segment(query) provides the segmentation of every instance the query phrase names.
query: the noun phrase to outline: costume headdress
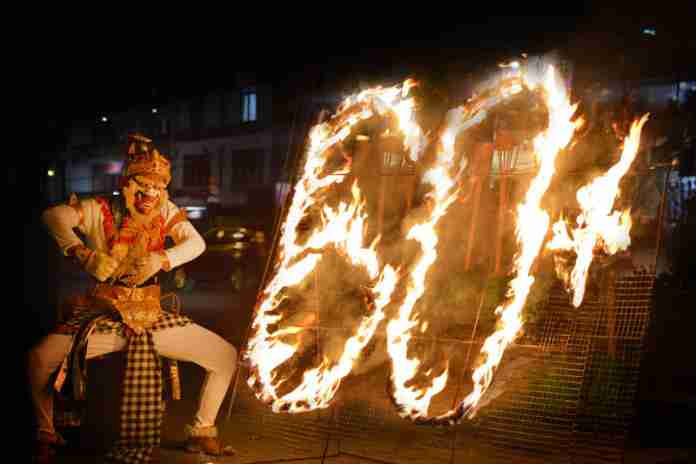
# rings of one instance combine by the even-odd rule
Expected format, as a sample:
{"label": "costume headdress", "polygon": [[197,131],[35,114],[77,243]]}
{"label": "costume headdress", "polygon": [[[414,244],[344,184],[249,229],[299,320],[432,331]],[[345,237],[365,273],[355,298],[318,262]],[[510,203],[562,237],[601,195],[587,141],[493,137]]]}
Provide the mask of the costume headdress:
{"label": "costume headdress", "polygon": [[126,177],[141,174],[155,175],[159,177],[167,184],[171,181],[171,163],[163,156],[159,152],[152,144],[152,140],[139,134],[132,134],[128,136],[129,141],[125,173]]}

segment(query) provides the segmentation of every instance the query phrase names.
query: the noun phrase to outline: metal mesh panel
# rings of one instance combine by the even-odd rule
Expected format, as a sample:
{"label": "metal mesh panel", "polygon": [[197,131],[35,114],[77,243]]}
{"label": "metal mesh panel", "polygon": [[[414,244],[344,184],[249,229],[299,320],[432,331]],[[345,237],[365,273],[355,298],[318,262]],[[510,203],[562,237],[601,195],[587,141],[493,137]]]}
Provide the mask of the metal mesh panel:
{"label": "metal mesh panel", "polygon": [[590,338],[591,348],[586,361],[586,373],[575,428],[576,442],[575,455],[583,462],[616,462],[622,459],[624,446],[630,423],[634,414],[634,401],[638,386],[640,362],[642,357],[644,337],[650,320],[651,299],[655,277],[653,272],[640,271],[610,281],[606,294],[614,301],[605,301],[593,319],[586,322],[585,331],[578,335]]}
{"label": "metal mesh panel", "polygon": [[[632,417],[644,337],[649,321],[654,272],[638,272],[610,279],[600,292],[588,292],[582,307],[574,308],[567,293],[558,285],[551,289],[544,314],[505,355],[498,372],[504,372],[507,364],[524,363],[510,378],[493,382],[507,382],[502,392],[474,418],[448,430],[415,425],[398,417],[387,393],[389,363],[379,364],[367,373],[347,378],[340,388],[332,407],[326,410],[295,415],[275,414],[256,400],[245,386],[240,386],[240,394],[231,412],[233,426],[251,439],[263,440],[263,445],[251,447],[263,454],[255,457],[252,450],[240,457],[243,462],[278,459],[326,458],[339,455],[351,455],[372,461],[391,462],[444,463],[469,458],[485,463],[514,462],[520,463],[621,462],[626,437]],[[440,412],[448,409],[468,393],[467,386],[459,384],[470,376],[465,357],[467,341],[423,339],[422,344],[437,344],[450,351],[450,382],[443,393],[434,398],[431,411]],[[327,337],[345,337],[344,330],[337,327],[324,327],[318,330],[318,346],[325,345]],[[382,350],[382,332],[369,349]],[[473,343],[472,352],[480,351],[482,336]]]}
{"label": "metal mesh panel", "polygon": [[241,462],[278,461],[277,460],[321,458],[325,451],[327,434],[329,430],[327,426],[327,415],[325,411],[293,415],[285,414],[276,414],[264,405],[260,404],[245,385],[240,385],[239,392],[232,410],[232,416],[228,422],[228,426],[240,441],[246,441],[255,445],[241,448],[239,457]]}
{"label": "metal mesh panel", "polygon": [[644,336],[648,326],[654,273],[638,272],[615,279],[609,279],[607,287],[598,294],[588,294],[581,308],[573,308],[566,293],[558,286],[552,289],[543,319],[528,337],[528,342],[535,342],[540,349],[528,355],[533,361],[528,373],[495,402],[483,411],[479,423],[480,442],[489,446],[484,462],[503,462],[512,459],[517,462],[618,462],[622,460],[625,441],[634,411],[634,400],[637,389]]}
{"label": "metal mesh panel", "polygon": [[[549,292],[546,305],[534,324],[527,324],[523,335],[505,354],[490,390],[500,390],[473,420],[465,420],[457,426],[442,429],[415,425],[399,417],[387,393],[390,366],[386,358],[348,376],[340,387],[331,407],[325,410],[295,415],[275,414],[257,400],[242,382],[238,388],[239,394],[231,410],[230,424],[242,433],[264,442],[240,457],[242,462],[315,458],[322,462],[336,456],[379,462],[449,463],[467,460],[484,463],[609,463],[622,461],[636,393],[644,339],[650,317],[655,270],[618,274],[596,262],[599,272],[591,276],[583,304],[576,309],[559,281]],[[360,315],[361,304],[345,304],[356,282],[344,283],[341,279],[358,279],[349,268],[341,270],[343,259],[327,252],[315,273],[323,275],[321,282],[316,275],[302,303],[304,314],[314,314],[311,339],[316,341],[316,357],[334,356]],[[473,325],[458,337],[417,339],[426,352],[447,351],[449,361],[449,382],[444,391],[433,399],[431,414],[438,414],[456,405],[471,391],[471,369],[488,333],[483,333]],[[382,327],[363,353],[364,360],[386,349]],[[333,272],[322,272],[323,265]],[[358,291],[354,300],[362,299]],[[242,367],[241,378],[247,374]]]}

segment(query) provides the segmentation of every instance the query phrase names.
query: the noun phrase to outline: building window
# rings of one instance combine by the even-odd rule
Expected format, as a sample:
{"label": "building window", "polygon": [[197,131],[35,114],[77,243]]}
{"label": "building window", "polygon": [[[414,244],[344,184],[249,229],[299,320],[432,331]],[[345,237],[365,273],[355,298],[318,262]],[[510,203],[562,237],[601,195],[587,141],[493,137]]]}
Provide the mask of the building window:
{"label": "building window", "polygon": [[199,187],[203,188],[208,186],[208,182],[210,175],[210,157],[206,155],[196,155],[192,156],[184,156],[184,177],[183,181],[184,187]]}
{"label": "building window", "polygon": [[242,93],[242,122],[252,122],[257,120],[257,100],[255,91],[246,91]]}

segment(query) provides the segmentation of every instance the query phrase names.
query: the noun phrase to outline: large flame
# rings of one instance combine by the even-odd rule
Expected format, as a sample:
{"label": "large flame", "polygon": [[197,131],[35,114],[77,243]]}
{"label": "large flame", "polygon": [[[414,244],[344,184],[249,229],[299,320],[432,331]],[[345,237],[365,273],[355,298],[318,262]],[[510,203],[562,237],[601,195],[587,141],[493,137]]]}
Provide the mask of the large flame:
{"label": "large flame", "polygon": [[577,105],[571,105],[564,88],[556,83],[554,70],[550,67],[543,84],[545,101],[549,112],[549,124],[547,129],[535,139],[534,144],[539,166],[538,172],[531,182],[523,202],[517,208],[517,220],[516,235],[520,248],[514,264],[514,277],[510,283],[507,302],[495,309],[500,321],[497,330],[485,340],[482,350],[482,363],[474,370],[473,377],[474,388],[457,407],[437,417],[427,420],[438,425],[455,423],[466,415],[472,417],[476,412],[476,405],[493,380],[493,375],[506,349],[517,337],[523,324],[521,313],[534,280],[531,271],[532,265],[539,253],[549,225],[549,216],[540,206],[542,198],[549,186],[555,171],[555,162],[558,155],[569,143],[575,131],[582,123],[581,119],[572,120]]}
{"label": "large flame", "polygon": [[[391,393],[402,417],[439,424],[451,424],[466,416],[472,417],[482,396],[488,388],[506,349],[517,337],[523,324],[521,314],[533,283],[532,266],[541,249],[549,228],[549,216],[540,205],[554,175],[557,156],[568,146],[582,119],[573,119],[577,106],[571,104],[562,84],[558,83],[553,67],[549,69],[540,89],[549,113],[548,127],[533,141],[539,169],[517,209],[516,234],[519,250],[515,259],[506,301],[496,309],[499,321],[496,331],[484,341],[479,364],[473,374],[474,388],[457,407],[440,416],[429,418],[428,411],[432,398],[444,389],[448,376],[447,368],[435,376],[424,372],[425,386],[414,386],[422,361],[408,356],[409,345],[417,330],[423,330],[429,321],[422,321],[415,308],[427,290],[426,282],[429,270],[437,260],[438,224],[457,196],[456,180],[464,165],[455,161],[455,140],[460,133],[485,119],[487,110],[532,84],[518,78],[506,79],[461,107],[448,112],[445,126],[439,138],[435,162],[420,179],[429,189],[425,199],[428,204],[428,216],[408,230],[405,238],[419,244],[420,252],[403,281],[395,268],[381,264],[376,249],[379,237],[370,244],[365,243],[367,218],[361,193],[356,182],[351,187],[352,199],[333,208],[321,207],[321,225],[300,237],[297,228],[324,193],[344,181],[346,172],[326,172],[330,149],[350,134],[355,124],[376,114],[396,116],[410,159],[418,161],[427,141],[415,119],[415,101],[407,96],[415,83],[409,79],[400,86],[369,89],[346,99],[331,120],[312,128],[304,165],[287,213],[278,247],[278,263],[258,302],[247,352],[251,370],[248,382],[259,399],[271,405],[274,411],[298,412],[327,407],[364,348],[373,336],[400,280],[407,286],[405,296],[387,327],[387,347],[391,362]],[[284,290],[298,285],[313,272],[327,247],[332,247],[355,266],[364,269],[372,282],[366,292],[369,311],[347,342],[338,360],[323,359],[317,366],[304,372],[300,385],[281,395],[278,388],[289,380],[281,368],[298,352],[300,342],[292,343],[285,341],[309,329],[297,327],[281,327],[285,315],[279,306],[285,301]],[[574,297],[581,302],[587,273],[594,249],[599,242],[608,254],[626,248],[630,242],[630,217],[628,212],[611,212],[620,181],[634,160],[646,115],[633,125],[625,143],[620,161],[605,174],[577,192],[582,211],[572,235],[563,221],[554,224],[550,249],[574,249],[578,256],[573,278]]]}
{"label": "large flame", "polygon": [[648,113],[639,120],[634,121],[625,140],[619,161],[604,174],[595,178],[587,185],[578,190],[577,197],[582,212],[578,216],[571,236],[563,219],[555,223],[553,228],[554,236],[547,246],[551,250],[573,250],[576,255],[576,261],[569,279],[570,286],[573,291],[573,305],[579,308],[584,298],[588,270],[593,259],[595,249],[599,244],[608,255],[627,249],[630,244],[630,231],[631,225],[630,212],[627,208],[624,212],[612,211],[615,201],[619,195],[619,183],[629,169],[637,154],[643,125],[647,122]]}
{"label": "large flame", "polygon": [[[258,303],[246,354],[251,370],[248,382],[259,399],[272,405],[274,411],[296,412],[327,407],[342,380],[350,371],[355,360],[372,336],[378,324],[384,317],[383,309],[388,303],[397,281],[397,272],[389,265],[380,270],[375,249],[378,238],[369,246],[364,245],[365,217],[357,183],[352,186],[352,200],[351,204],[342,203],[334,210],[325,206],[322,211],[322,224],[315,229],[307,240],[302,241],[298,235],[298,225],[315,203],[318,194],[343,181],[346,173],[324,173],[330,148],[348,136],[355,124],[376,114],[394,113],[399,119],[399,125],[406,132],[405,143],[414,159],[425,142],[421,131],[416,126],[413,100],[406,98],[414,82],[408,79],[402,86],[369,89],[346,99],[339,108],[338,114],[328,122],[315,126],[310,133],[310,140],[301,177],[296,184],[279,243],[279,262]],[[297,285],[314,270],[322,255],[322,251],[331,244],[354,264],[364,268],[374,283],[370,294],[372,312],[362,320],[355,335],[347,339],[342,357],[333,364],[326,359],[317,367],[304,374],[301,384],[288,393],[280,395],[277,388],[288,379],[278,374],[278,368],[295,354],[300,346],[283,342],[280,338],[305,331],[296,327],[281,329],[277,327],[285,316],[276,310],[284,300],[283,290]]]}
{"label": "large flame", "polygon": [[406,238],[415,240],[420,246],[421,254],[413,266],[409,276],[406,297],[400,306],[396,317],[390,321],[387,327],[387,346],[391,361],[392,369],[391,376],[392,396],[401,416],[420,421],[427,416],[431,399],[445,387],[448,376],[447,369],[432,380],[429,386],[419,388],[415,386],[409,385],[417,374],[421,361],[417,358],[409,358],[407,354],[409,344],[414,332],[422,324],[413,308],[426,291],[426,278],[428,271],[437,258],[438,236],[436,230],[437,225],[457,196],[456,179],[459,174],[455,160],[455,142],[458,134],[464,129],[481,120],[481,113],[492,106],[522,90],[519,80],[513,79],[505,82],[494,91],[484,95],[471,101],[466,105],[448,112],[445,127],[442,133],[434,165],[423,174],[422,181],[432,189],[426,194],[426,201],[430,207],[430,213],[423,222],[413,225],[407,233]]}

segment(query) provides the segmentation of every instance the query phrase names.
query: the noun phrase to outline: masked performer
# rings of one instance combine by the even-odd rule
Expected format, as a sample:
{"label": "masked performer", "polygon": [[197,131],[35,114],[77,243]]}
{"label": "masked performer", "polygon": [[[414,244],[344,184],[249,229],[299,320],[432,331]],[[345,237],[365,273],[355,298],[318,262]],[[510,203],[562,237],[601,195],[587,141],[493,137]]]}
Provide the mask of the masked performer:
{"label": "masked performer", "polygon": [[[38,428],[37,456],[47,461],[53,453],[52,447],[63,441],[53,427],[53,394],[57,391],[72,393],[72,398],[83,399],[85,388],[85,360],[119,350],[126,350],[126,363],[121,401],[119,438],[106,457],[116,462],[146,462],[153,459],[159,445],[163,412],[161,358],[194,362],[207,370],[194,420],[187,428],[187,450],[217,455],[233,454],[234,450],[219,442],[215,420],[236,368],[236,349],[223,338],[180,315],[163,311],[160,306],[159,270],[168,271],[198,257],[205,249],[204,241],[185,216],[168,198],[166,188],[171,178],[169,161],[158,152],[146,137],[130,135],[122,194],[112,200],[97,197],[79,200],[73,196],[69,203],[51,207],[44,212],[43,220],[63,253],[76,260],[98,282],[74,307],[74,315],[36,345],[29,353],[29,374]],[[165,250],[165,239],[169,235],[175,245]],[[84,244],[74,229],[78,230],[85,239]]]}

